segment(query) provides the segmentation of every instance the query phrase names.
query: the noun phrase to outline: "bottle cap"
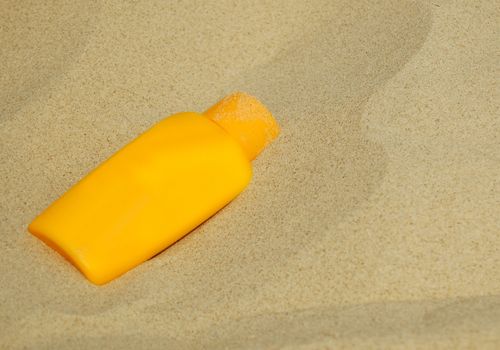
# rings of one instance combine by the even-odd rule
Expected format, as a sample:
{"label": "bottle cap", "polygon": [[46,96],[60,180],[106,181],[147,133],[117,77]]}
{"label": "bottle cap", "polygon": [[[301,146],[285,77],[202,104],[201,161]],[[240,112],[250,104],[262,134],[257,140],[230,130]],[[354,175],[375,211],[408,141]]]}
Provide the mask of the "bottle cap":
{"label": "bottle cap", "polygon": [[218,124],[237,140],[243,148],[249,159],[252,160],[256,158],[265,147],[277,137],[280,131],[278,124],[267,108],[258,100],[254,97],[241,92],[236,92],[224,98],[207,110],[203,114]]}

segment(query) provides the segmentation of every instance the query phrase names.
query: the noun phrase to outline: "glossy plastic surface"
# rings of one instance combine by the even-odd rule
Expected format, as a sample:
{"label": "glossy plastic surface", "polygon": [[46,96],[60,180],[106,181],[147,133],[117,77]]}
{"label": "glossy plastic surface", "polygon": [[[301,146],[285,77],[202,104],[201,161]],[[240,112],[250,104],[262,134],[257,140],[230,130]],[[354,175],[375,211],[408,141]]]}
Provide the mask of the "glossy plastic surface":
{"label": "glossy plastic surface", "polygon": [[241,145],[215,122],[200,114],[187,112],[174,115],[165,119],[122,149],[84,178],[50,206],[30,224],[29,231],[44,241],[72,262],[91,281],[97,284],[106,283],[160,252],[178,240],[219,210],[239,194],[249,182],[251,177],[251,164]]}

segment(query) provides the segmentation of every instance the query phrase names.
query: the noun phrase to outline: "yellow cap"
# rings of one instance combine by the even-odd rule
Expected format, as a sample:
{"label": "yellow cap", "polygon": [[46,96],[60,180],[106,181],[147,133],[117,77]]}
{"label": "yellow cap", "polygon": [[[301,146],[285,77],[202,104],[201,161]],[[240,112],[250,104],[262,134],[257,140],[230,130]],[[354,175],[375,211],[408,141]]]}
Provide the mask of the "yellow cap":
{"label": "yellow cap", "polygon": [[277,137],[280,131],[278,124],[267,108],[258,100],[254,97],[241,92],[236,92],[226,97],[207,110],[204,114],[206,116],[218,124],[231,135],[238,140],[250,160],[255,159],[260,152],[272,141]]}

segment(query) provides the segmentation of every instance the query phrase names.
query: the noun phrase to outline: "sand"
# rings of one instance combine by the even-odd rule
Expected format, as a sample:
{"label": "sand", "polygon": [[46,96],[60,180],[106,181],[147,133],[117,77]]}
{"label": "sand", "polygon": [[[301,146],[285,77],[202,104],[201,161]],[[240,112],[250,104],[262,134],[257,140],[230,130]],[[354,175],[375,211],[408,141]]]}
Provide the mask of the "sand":
{"label": "sand", "polygon": [[[498,1],[317,0],[311,1],[86,1],[29,1],[3,0],[0,15],[0,209],[0,349],[49,349],[142,348],[175,349],[266,348],[303,349],[328,348],[500,348],[500,6]],[[259,97],[275,114],[283,133],[254,163],[254,179],[246,191],[214,217],[166,251],[104,287],[92,286],[73,266],[26,231],[27,224],[78,179],[154,123],[175,112],[189,110],[202,111],[223,96],[238,89]]]}

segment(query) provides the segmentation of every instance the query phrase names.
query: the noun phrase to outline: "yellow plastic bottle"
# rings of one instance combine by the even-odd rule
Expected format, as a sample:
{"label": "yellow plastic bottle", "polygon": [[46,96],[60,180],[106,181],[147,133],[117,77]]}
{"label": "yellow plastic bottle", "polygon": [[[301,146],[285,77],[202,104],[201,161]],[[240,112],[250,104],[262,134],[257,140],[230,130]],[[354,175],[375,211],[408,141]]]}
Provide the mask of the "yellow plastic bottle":
{"label": "yellow plastic bottle", "polygon": [[255,98],[243,93],[236,93],[227,97],[202,114],[191,112],[179,113],[164,119],[119,151],[80,181],[39,215],[29,226],[28,230],[64,256],[95,284],[103,284],[117,277],[160,252],[181,238],[219,210],[238,195],[249,183],[251,176],[251,161],[279,134],[279,127],[269,111]]}

